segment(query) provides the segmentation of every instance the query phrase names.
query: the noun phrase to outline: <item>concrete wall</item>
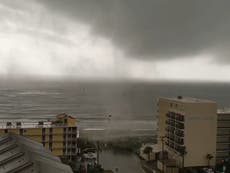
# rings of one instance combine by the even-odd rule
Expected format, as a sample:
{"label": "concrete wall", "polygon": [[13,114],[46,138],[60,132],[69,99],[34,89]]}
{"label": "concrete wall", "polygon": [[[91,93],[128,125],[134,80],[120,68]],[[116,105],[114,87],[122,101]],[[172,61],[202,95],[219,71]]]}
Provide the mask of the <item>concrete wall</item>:
{"label": "concrete wall", "polygon": [[[158,104],[158,136],[165,136],[166,132],[165,128],[168,126],[165,122],[167,118],[166,119],[166,115],[169,111],[184,115],[184,144],[186,147],[186,151],[187,153],[184,158],[184,167],[197,166],[204,166],[208,165],[207,154],[211,154],[215,157],[216,146],[217,112],[217,105],[215,102],[200,100],[190,99],[188,98],[180,100],[181,99],[160,98]],[[165,148],[168,150],[170,158],[177,160],[178,166],[182,167],[182,158],[181,154],[174,149],[165,145]],[[215,164],[215,159],[212,159],[210,163],[213,165]],[[160,146],[162,145],[160,139],[158,139],[158,143]]]}
{"label": "concrete wall", "polygon": [[[186,113],[185,120],[185,144],[187,153],[185,157],[185,167],[188,166],[201,166],[208,165],[207,154],[212,154],[215,158],[216,150],[216,146],[217,112],[217,107],[216,103],[195,103],[191,104],[185,104],[185,109]],[[210,163],[210,164],[214,166],[215,164],[215,159],[212,159]]]}
{"label": "concrete wall", "polygon": [[158,115],[157,125],[158,131],[157,130],[158,139],[158,143],[160,147],[162,144],[161,139],[160,141],[160,137],[164,136],[166,135],[165,130],[166,126],[165,123],[166,119],[166,115],[169,109],[169,104],[170,104],[168,100],[160,98],[159,97],[158,104]]}

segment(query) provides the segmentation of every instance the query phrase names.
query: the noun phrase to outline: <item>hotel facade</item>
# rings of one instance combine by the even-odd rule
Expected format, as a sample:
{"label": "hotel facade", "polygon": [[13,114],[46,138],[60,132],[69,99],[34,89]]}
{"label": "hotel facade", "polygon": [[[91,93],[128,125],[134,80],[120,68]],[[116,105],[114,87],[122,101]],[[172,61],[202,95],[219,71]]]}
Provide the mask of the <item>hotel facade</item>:
{"label": "hotel facade", "polygon": [[[204,100],[192,98],[187,98],[179,97],[177,98],[159,98],[158,103],[158,146],[162,146],[162,150],[166,151],[166,158],[164,155],[163,159],[158,161],[158,168],[164,172],[170,172],[166,170],[170,167],[171,173],[174,168],[173,172],[177,172],[177,168],[192,167],[209,166],[213,166],[216,164],[217,152],[219,145],[217,142],[220,139],[216,137],[219,133],[217,129],[219,125],[217,122],[217,103],[209,100]],[[210,158],[207,156],[211,156]]]}
{"label": "hotel facade", "polygon": [[0,129],[0,135],[2,135],[6,133],[12,133],[24,136],[32,140],[36,141],[40,143],[47,149],[48,149],[56,156],[70,160],[75,159],[77,155],[78,150],[77,149],[77,145],[78,131],[75,118],[70,116],[66,114],[59,114],[61,115],[57,115],[55,119],[51,120],[39,121],[20,121],[8,122],[10,121],[5,122],[1,122]]}

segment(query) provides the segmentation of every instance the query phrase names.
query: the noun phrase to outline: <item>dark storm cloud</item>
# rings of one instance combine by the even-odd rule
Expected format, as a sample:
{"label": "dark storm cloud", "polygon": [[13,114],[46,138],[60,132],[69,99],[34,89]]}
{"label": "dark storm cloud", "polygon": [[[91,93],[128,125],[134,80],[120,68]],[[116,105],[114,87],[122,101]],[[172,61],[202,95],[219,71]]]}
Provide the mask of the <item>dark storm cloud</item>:
{"label": "dark storm cloud", "polygon": [[168,58],[173,57],[194,55],[205,51],[218,54],[224,58],[228,58],[228,54],[230,39],[230,1],[224,0],[216,1],[218,0],[38,0],[46,7],[54,12],[57,12],[68,16],[77,21],[80,21],[90,25],[94,34],[104,36],[112,40],[114,44],[132,57],[144,57],[148,58],[157,57],[161,58],[166,57]]}

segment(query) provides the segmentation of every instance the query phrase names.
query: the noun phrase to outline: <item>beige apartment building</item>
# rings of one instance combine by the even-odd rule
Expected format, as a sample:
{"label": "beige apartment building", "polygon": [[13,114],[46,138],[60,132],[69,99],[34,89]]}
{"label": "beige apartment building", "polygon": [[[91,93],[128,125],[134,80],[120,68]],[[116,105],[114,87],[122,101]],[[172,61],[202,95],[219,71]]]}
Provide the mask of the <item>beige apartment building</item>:
{"label": "beige apartment building", "polygon": [[[176,98],[159,98],[158,103],[158,145],[162,147],[166,151],[167,155],[167,159],[158,160],[158,168],[162,170],[163,168],[165,173],[167,169],[176,170],[172,172],[177,172],[176,169],[184,167],[195,167],[213,165],[214,167],[215,163],[217,134],[217,103],[209,100],[196,99],[194,98],[185,98],[180,96]],[[208,156],[213,156],[213,159],[208,159],[207,155]]]}
{"label": "beige apartment building", "polygon": [[78,151],[77,145],[78,133],[77,126],[75,118],[64,113],[58,115],[51,120],[46,120],[46,119],[38,121],[26,120],[12,120],[10,121],[6,120],[0,122],[0,135],[7,133],[12,133],[24,136],[32,140],[36,141],[40,143],[47,149],[48,149],[56,156],[70,160],[72,160],[76,158]]}
{"label": "beige apartment building", "polygon": [[216,162],[219,163],[221,162],[221,160],[229,159],[230,157],[230,110],[228,109],[224,109],[222,110],[218,110],[217,113],[218,117],[217,122],[217,139],[216,156]]}

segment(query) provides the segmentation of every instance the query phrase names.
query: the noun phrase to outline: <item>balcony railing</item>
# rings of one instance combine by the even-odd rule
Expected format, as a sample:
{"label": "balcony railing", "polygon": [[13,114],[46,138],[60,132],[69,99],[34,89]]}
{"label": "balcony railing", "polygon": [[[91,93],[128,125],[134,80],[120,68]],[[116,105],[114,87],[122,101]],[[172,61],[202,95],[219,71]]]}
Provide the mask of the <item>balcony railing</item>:
{"label": "balcony railing", "polygon": [[167,112],[166,117],[170,118],[170,113],[168,113]]}
{"label": "balcony railing", "polygon": [[175,138],[175,142],[180,145],[184,145],[184,140],[180,138]]}
{"label": "balcony railing", "polygon": [[172,140],[174,140],[175,136],[173,135],[169,135],[168,138]]}
{"label": "balcony railing", "polygon": [[179,114],[176,115],[176,120],[179,121],[184,122],[184,116]]}
{"label": "balcony railing", "polygon": [[185,154],[186,153],[185,148],[185,146],[175,145],[175,150],[180,153],[183,154]]}
{"label": "balcony railing", "polygon": [[173,112],[168,112],[166,115],[168,118],[175,119],[175,115],[177,115]]}
{"label": "balcony railing", "polygon": [[180,129],[184,129],[184,124],[182,123],[176,123],[176,128]]}
{"label": "balcony railing", "polygon": [[171,126],[175,126],[175,121],[173,120],[166,120],[166,124]]}
{"label": "balcony railing", "polygon": [[168,146],[169,146],[169,142],[167,141],[164,143]]}
{"label": "balcony railing", "polygon": [[164,129],[168,132],[174,133],[175,129],[175,127],[169,126]]}
{"label": "balcony railing", "polygon": [[180,137],[184,137],[184,132],[180,130],[176,130],[175,133],[176,135]]}
{"label": "balcony railing", "polygon": [[170,142],[172,143],[169,143],[169,147],[174,148],[174,143]]}

